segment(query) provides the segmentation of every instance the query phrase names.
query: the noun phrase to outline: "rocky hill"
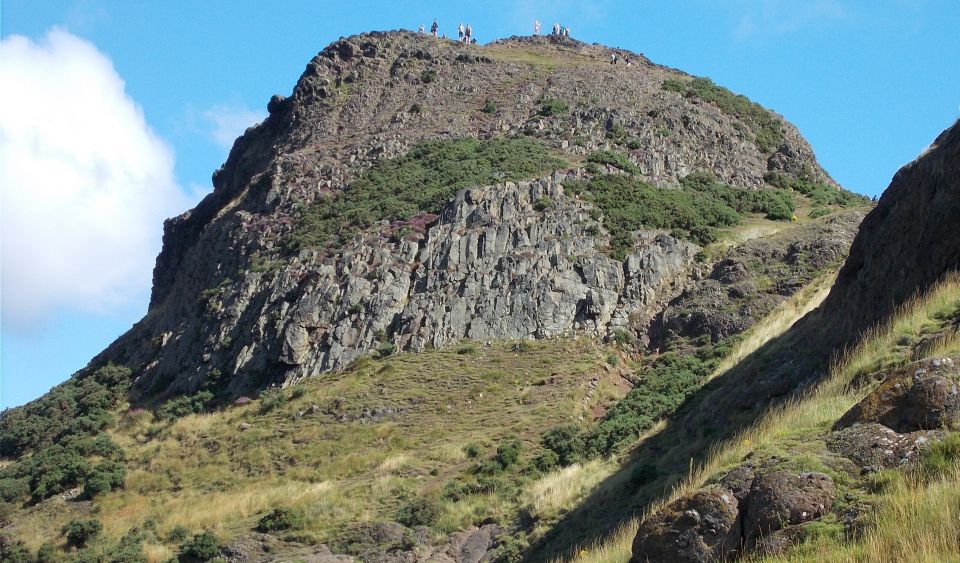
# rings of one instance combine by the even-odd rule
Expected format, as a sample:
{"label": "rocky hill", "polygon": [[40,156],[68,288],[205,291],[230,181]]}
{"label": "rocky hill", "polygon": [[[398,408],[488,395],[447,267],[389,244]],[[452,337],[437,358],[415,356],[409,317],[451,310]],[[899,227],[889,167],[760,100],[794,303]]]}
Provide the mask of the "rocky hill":
{"label": "rocky hill", "polygon": [[[155,267],[153,296],[147,316],[94,361],[126,364],[138,372],[136,389],[145,396],[195,392],[217,374],[231,395],[337,368],[378,349],[419,350],[465,339],[542,338],[578,332],[606,337],[621,329],[641,333],[647,320],[680,291],[693,270],[697,249],[674,229],[630,233],[641,226],[606,225],[600,209],[564,188],[569,181],[600,170],[625,171],[655,187],[671,188],[692,172],[708,173],[721,182],[750,190],[782,186],[834,188],[793,126],[768,111],[713,84],[655,64],[641,56],[564,38],[512,38],[481,47],[399,32],[365,34],[335,42],[311,60],[290,97],[273,97],[268,118],[238,139],[223,167],[214,174],[214,191],[193,210],[165,224],[164,246]],[[510,170],[500,161],[492,174],[458,178],[453,170],[441,180],[447,192],[396,210],[376,204],[354,222],[367,228],[337,229],[336,241],[304,227],[312,212],[330,205],[346,217],[353,208],[356,181],[391,159],[406,157],[425,140],[530,140],[536,148],[505,147],[535,161]],[[404,170],[389,170],[378,190],[394,189]],[[614,51],[632,64],[609,64]]]}
{"label": "rocky hill", "polygon": [[[342,38],[312,59],[290,95],[271,98],[268,118],[238,138],[225,164],[213,176],[214,190],[194,209],[167,222],[148,314],[82,370],[35,402],[0,414],[0,556],[13,560],[68,558],[109,561],[226,560],[500,561],[569,559],[626,524],[658,502],[720,443],[755,423],[765,412],[825,378],[831,354],[891,310],[871,315],[862,280],[885,275],[893,301],[925,287],[956,262],[954,249],[913,255],[930,267],[894,280],[898,259],[863,241],[825,308],[808,316],[825,298],[865,215],[890,215],[902,226],[913,198],[936,203],[924,209],[929,222],[944,221],[955,210],[950,157],[917,162],[909,183],[929,187],[930,196],[900,187],[877,208],[833,183],[795,128],[774,113],[709,81],[652,63],[642,55],[559,37],[510,38],[479,47],[402,31]],[[899,343],[950,333],[944,307],[924,312],[926,324]],[[871,219],[877,240],[890,238],[890,220]],[[773,515],[728,542],[764,533]],[[926,245],[928,235],[911,230],[904,240]],[[670,537],[669,518],[647,535]]]}

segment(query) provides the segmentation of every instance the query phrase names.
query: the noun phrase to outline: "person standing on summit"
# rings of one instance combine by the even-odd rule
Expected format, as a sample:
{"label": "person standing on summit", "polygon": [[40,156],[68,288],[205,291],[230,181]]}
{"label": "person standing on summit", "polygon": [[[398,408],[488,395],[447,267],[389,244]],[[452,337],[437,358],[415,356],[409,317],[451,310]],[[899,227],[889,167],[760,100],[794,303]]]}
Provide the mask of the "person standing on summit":
{"label": "person standing on summit", "polygon": [[461,22],[458,27],[458,39],[461,43],[465,41],[465,27],[463,23]]}
{"label": "person standing on summit", "polygon": [[438,23],[436,19],[434,19],[430,29],[433,36],[436,37],[438,36],[438,27],[439,29]]}
{"label": "person standing on summit", "polygon": [[535,20],[534,23],[534,35],[539,37],[541,28],[541,24],[539,20]]}

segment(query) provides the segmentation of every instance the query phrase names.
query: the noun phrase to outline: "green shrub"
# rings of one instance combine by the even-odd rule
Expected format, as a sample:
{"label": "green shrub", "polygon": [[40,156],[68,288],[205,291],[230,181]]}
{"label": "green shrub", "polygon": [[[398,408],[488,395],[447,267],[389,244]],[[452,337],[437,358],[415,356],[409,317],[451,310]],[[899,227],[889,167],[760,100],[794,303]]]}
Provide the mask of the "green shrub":
{"label": "green shrub", "polygon": [[437,76],[437,71],[433,69],[429,69],[421,72],[421,81],[426,84],[432,83],[436,80]]}
{"label": "green shrub", "polygon": [[739,213],[765,213],[768,219],[775,220],[791,220],[795,209],[795,202],[791,191],[787,189],[774,189],[754,190],[734,187],[719,181],[708,173],[695,173],[687,176],[679,181],[682,187],[695,192],[708,195],[723,202]]}
{"label": "green shrub", "polygon": [[108,460],[104,460],[97,464],[89,474],[85,477],[84,484],[84,495],[88,498],[93,498],[109,492],[123,488],[126,471],[126,467],[121,463]]}
{"label": "green shrub", "polygon": [[555,468],[560,464],[559,457],[554,451],[547,450],[547,451],[541,453],[532,460],[530,465],[533,470],[540,472],[547,472]]}
{"label": "green shrub", "polygon": [[571,424],[558,426],[552,429],[543,435],[540,442],[545,449],[555,454],[557,458],[557,462],[562,466],[568,466],[580,460],[584,452],[584,442],[580,429],[576,426]]}
{"label": "green shrub", "polygon": [[754,134],[757,147],[764,153],[774,153],[784,141],[784,132],[780,120],[772,113],[744,96],[735,94],[727,89],[717,85],[707,78],[695,78],[689,81],[669,79],[663,83],[662,88],[669,91],[677,92],[689,98],[696,98],[715,105],[723,112],[744,121]]}
{"label": "green shrub", "polygon": [[546,117],[556,116],[567,113],[569,110],[569,106],[561,100],[555,99],[546,99],[541,102],[541,107],[538,113],[538,115]]}
{"label": "green shrub", "polygon": [[258,521],[257,529],[262,532],[270,532],[300,529],[304,526],[304,519],[299,513],[291,509],[283,507],[277,507]]}
{"label": "green shrub", "polygon": [[54,545],[48,542],[44,542],[39,548],[36,557],[37,563],[56,563],[59,559]]}
{"label": "green shrub", "polygon": [[484,105],[481,109],[482,112],[490,114],[495,113],[497,109],[496,103],[492,99],[487,99],[484,104]]}
{"label": "green shrub", "polygon": [[379,344],[376,350],[376,354],[378,358],[386,358],[394,354],[395,350],[394,344],[390,342],[384,342]]}
{"label": "green shrub", "polygon": [[5,534],[0,534],[0,562],[7,563],[32,563],[33,559],[23,542]]}
{"label": "green shrub", "polygon": [[261,392],[258,398],[260,403],[259,408],[260,414],[265,414],[281,406],[286,403],[287,399],[283,389],[276,387],[271,387]]}
{"label": "green shrub", "polygon": [[192,414],[200,413],[211,403],[214,398],[213,392],[204,390],[191,395],[186,395],[169,400],[162,404],[155,412],[155,417],[159,420],[171,421]]}
{"label": "green shrub", "polygon": [[420,104],[418,103],[412,103],[408,111],[412,114],[419,114],[422,112],[422,108]]}
{"label": "green shrub", "polygon": [[497,463],[504,469],[511,467],[516,463],[523,448],[522,441],[515,439],[502,444],[498,446],[496,454],[494,458]]}
{"label": "green shrub", "polygon": [[573,193],[577,193],[602,211],[603,226],[611,233],[611,256],[622,261],[635,245],[634,231],[643,228],[666,229],[682,238],[687,238],[701,244],[706,244],[716,239],[716,228],[737,224],[740,220],[739,214],[720,199],[709,194],[686,189],[659,189],[637,179],[617,175],[596,177],[588,181],[567,182],[564,186]]}
{"label": "green shrub", "polygon": [[439,502],[435,499],[431,497],[418,497],[401,506],[397,513],[396,518],[397,522],[408,527],[425,526],[431,526],[437,521],[441,513],[441,508]]}
{"label": "green shrub", "polygon": [[481,446],[475,443],[468,443],[464,448],[465,455],[469,458],[474,459],[480,456],[482,452]]}
{"label": "green shrub", "polygon": [[94,519],[80,520],[75,519],[70,521],[61,528],[61,535],[65,536],[67,545],[80,548],[84,547],[99,536],[102,532],[103,527],[100,521]]}
{"label": "green shrub", "polygon": [[221,545],[219,539],[210,531],[204,531],[203,533],[194,535],[193,538],[181,544],[180,551],[180,557],[181,561],[208,561],[218,556],[221,550]]}
{"label": "green shrub", "polygon": [[587,162],[603,165],[609,165],[630,174],[638,174],[641,172],[639,168],[631,162],[629,158],[622,153],[613,151],[597,151],[590,154],[587,158]]}
{"label": "green shrub", "polygon": [[543,212],[553,206],[553,200],[548,197],[542,197],[533,203],[534,209],[539,212]]}
{"label": "green shrub", "polygon": [[694,354],[680,355],[670,352],[658,357],[644,372],[644,385],[635,387],[620,401],[608,410],[604,418],[587,432],[583,439],[586,455],[593,457],[609,455],[620,451],[634,443],[641,433],[650,429],[657,420],[675,411],[692,392],[710,375],[716,364],[715,360],[704,360]]}
{"label": "green shrub", "polygon": [[186,527],[181,525],[177,525],[169,531],[169,532],[166,536],[166,541],[170,543],[178,543],[182,542],[187,539],[189,535],[189,531]]}
{"label": "green shrub", "polygon": [[636,466],[631,472],[630,477],[631,484],[636,488],[638,488],[646,484],[655,480],[659,477],[659,473],[655,464],[648,463]]}
{"label": "green shrub", "polygon": [[13,478],[9,477],[0,479],[0,500],[7,502],[12,502],[24,498],[30,494],[30,490],[29,481],[25,478]]}
{"label": "green shrub", "polygon": [[828,207],[818,206],[811,209],[809,213],[809,218],[813,219],[828,215],[832,212]]}
{"label": "green shrub", "polygon": [[529,139],[463,139],[443,141],[429,141],[416,146],[405,156],[377,163],[351,184],[349,188],[303,210],[292,232],[284,241],[284,247],[291,252],[307,247],[336,250],[362,230],[384,220],[407,220],[422,213],[436,213],[461,188],[529,178],[564,166],[564,161],[550,155],[543,144]]}
{"label": "green shrub", "polygon": [[824,207],[834,205],[847,207],[852,206],[862,205],[870,201],[868,197],[845,190],[837,186],[802,178],[795,178],[781,172],[770,172],[764,175],[764,180],[769,184],[782,189],[788,189],[801,194],[809,198],[815,207]]}

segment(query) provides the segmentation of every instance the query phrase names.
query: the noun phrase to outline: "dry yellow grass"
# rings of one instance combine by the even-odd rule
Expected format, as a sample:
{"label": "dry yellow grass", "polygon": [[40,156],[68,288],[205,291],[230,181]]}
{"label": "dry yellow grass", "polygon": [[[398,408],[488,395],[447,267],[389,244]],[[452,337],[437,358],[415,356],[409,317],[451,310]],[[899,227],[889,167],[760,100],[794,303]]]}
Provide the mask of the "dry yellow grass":
{"label": "dry yellow grass", "polygon": [[[896,360],[903,362],[910,360],[906,350],[899,350],[899,355],[890,353],[904,337],[916,337],[932,326],[939,326],[941,315],[960,309],[960,273],[947,277],[924,295],[910,300],[883,326],[869,332],[857,346],[842,356],[831,369],[829,377],[812,392],[769,411],[758,422],[735,437],[716,446],[703,465],[691,468],[690,474],[664,498],[648,507],[646,514],[651,514],[673,501],[702,487],[708,478],[722,470],[734,466],[753,450],[788,436],[800,434],[834,421],[860,400],[865,392],[851,389],[849,383],[856,374],[871,372]],[[844,545],[826,544],[810,554],[809,561],[960,561],[960,466],[953,473],[928,485],[918,478],[906,477],[893,489],[882,496],[875,520],[861,541]],[[629,560],[637,523],[630,522],[606,539],[581,550],[575,560],[581,563],[624,563]],[[940,341],[930,355],[960,354],[960,338],[954,335]]]}
{"label": "dry yellow grass", "polygon": [[729,355],[720,362],[712,377],[715,377],[724,373],[771,340],[781,335],[802,317],[820,305],[829,293],[831,287],[836,278],[836,272],[832,272],[816,279],[800,291],[779,305],[753,327],[745,333],[744,337]]}
{"label": "dry yellow grass", "polygon": [[549,521],[573,508],[577,502],[599,483],[611,475],[618,468],[614,462],[603,460],[591,460],[583,464],[577,463],[544,475],[529,485],[521,495],[522,508],[535,519]]}

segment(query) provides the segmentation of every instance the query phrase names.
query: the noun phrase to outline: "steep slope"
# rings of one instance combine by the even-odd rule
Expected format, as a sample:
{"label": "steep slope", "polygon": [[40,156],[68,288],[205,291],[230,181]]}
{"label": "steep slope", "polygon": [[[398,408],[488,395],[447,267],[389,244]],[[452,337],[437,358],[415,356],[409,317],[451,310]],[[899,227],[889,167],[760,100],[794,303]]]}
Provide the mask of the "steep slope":
{"label": "steep slope", "polygon": [[[957,188],[959,123],[942,134],[924,154],[897,173],[878,207],[869,213],[824,304],[699,392],[660,433],[635,451],[638,464],[657,451],[660,471],[700,458],[704,469],[690,478],[668,506],[659,505],[641,522],[635,540],[629,532],[600,552],[618,552],[625,561],[624,545],[632,540],[632,561],[662,560],[707,561],[786,552],[788,560],[874,560],[877,556],[895,560],[907,553],[898,544],[920,546],[918,560],[941,560],[957,557],[955,543],[939,541],[939,535],[957,536],[956,523],[910,527],[912,536],[900,538],[885,510],[892,506],[926,519],[919,504],[929,490],[940,490],[954,499],[958,493],[956,435],[943,433],[960,425],[957,394],[958,319],[960,315],[960,287],[955,274],[960,267],[956,221],[960,192]],[[633,497],[638,512],[650,509],[657,487]],[[891,498],[876,481],[885,478],[898,482],[901,497]],[[874,472],[893,468],[910,469],[908,476],[874,477]],[[679,434],[695,439],[689,444],[662,449]],[[720,426],[725,431],[709,440],[706,430]]]}
{"label": "steep slope", "polygon": [[887,317],[902,303],[917,292],[922,292],[946,273],[960,269],[960,121],[943,132],[920,157],[899,170],[873,210],[865,219],[835,286],[824,306],[824,311],[833,311],[825,321],[835,342],[847,342]]}
{"label": "steep slope", "polygon": [[[401,32],[367,34],[337,41],[312,60],[289,98],[271,98],[268,120],[244,133],[214,177],[214,191],[190,212],[167,222],[148,315],[76,375],[36,402],[0,415],[0,523],[18,536],[40,529],[29,546],[52,542],[79,558],[165,559],[176,549],[185,561],[222,553],[236,560],[312,557],[341,561],[316,541],[371,561],[516,559],[530,542],[578,541],[566,525],[582,499],[589,515],[594,485],[620,470],[617,457],[677,410],[688,413],[702,385],[711,393],[742,372],[726,369],[791,320],[817,304],[858,229],[864,199],[839,189],[816,163],[808,146],[782,118],[713,84],[617,50],[631,65],[610,65],[610,49],[560,38],[513,38],[479,48]],[[788,393],[800,378],[769,376],[755,384],[762,399]],[[736,401],[758,401],[743,389],[723,394],[718,422]],[[619,516],[630,503],[611,502],[594,525]],[[705,438],[717,428],[702,423],[687,434]],[[308,515],[284,535],[274,525]],[[0,553],[21,549],[0,534]],[[66,543],[55,535],[65,521]]]}
{"label": "steep slope", "polygon": [[[755,189],[766,182],[831,182],[794,128],[777,116],[725,90],[630,54],[631,66],[609,64],[611,49],[561,38],[512,38],[482,48],[401,32],[363,34],[333,43],[312,60],[289,98],[276,96],[269,102],[270,117],[238,139],[223,167],[214,174],[214,191],[193,210],[165,224],[164,249],[157,260],[148,316],[93,361],[126,364],[137,372],[134,390],[145,397],[197,391],[219,373],[229,395],[274,382],[290,382],[322,370],[340,368],[356,357],[385,346],[414,349],[469,338],[543,337],[577,331],[606,336],[632,316],[638,325],[662,302],[674,296],[691,268],[695,248],[663,232],[641,233],[628,258],[611,260],[600,254],[615,234],[597,224],[601,218],[562,190],[567,173],[517,185],[478,175],[476,188],[440,199],[434,207],[358,218],[367,234],[324,240],[303,231],[304,218],[313,210],[347,198],[362,173],[431,139],[530,139],[571,164],[560,164],[543,154],[529,153],[543,171],[575,167],[585,159],[605,162],[601,150],[614,149],[637,178],[667,188],[691,172],[706,172],[734,186]],[[537,178],[528,168],[501,169],[501,179]],[[447,296],[432,293],[440,284]]]}

